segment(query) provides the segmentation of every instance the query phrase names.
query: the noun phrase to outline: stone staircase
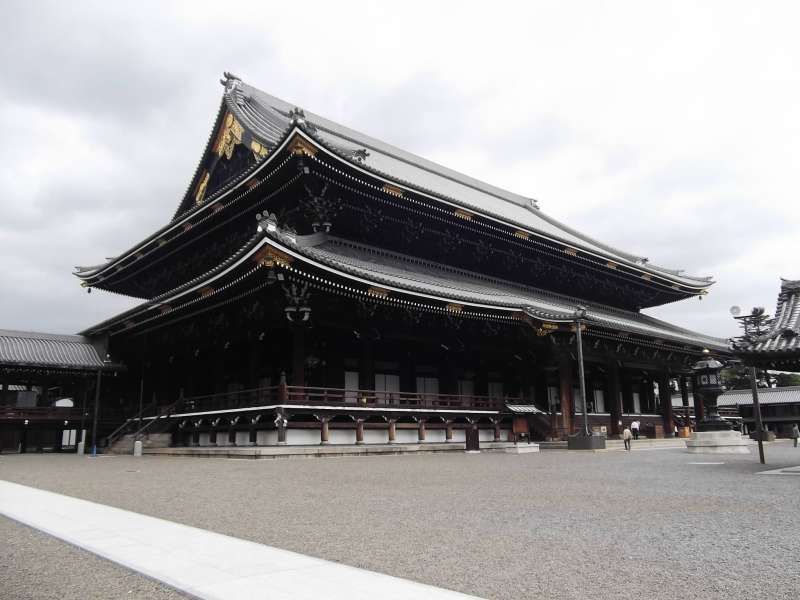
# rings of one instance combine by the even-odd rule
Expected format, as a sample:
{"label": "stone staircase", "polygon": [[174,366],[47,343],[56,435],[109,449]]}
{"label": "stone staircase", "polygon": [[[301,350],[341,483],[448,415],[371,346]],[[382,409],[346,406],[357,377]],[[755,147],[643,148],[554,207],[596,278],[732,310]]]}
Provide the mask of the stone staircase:
{"label": "stone staircase", "polygon": [[[165,448],[170,446],[172,439],[171,433],[145,433],[141,439],[143,448]],[[112,444],[113,445],[105,451],[110,454],[133,454],[133,450],[135,438],[135,434],[132,433],[123,435]]]}

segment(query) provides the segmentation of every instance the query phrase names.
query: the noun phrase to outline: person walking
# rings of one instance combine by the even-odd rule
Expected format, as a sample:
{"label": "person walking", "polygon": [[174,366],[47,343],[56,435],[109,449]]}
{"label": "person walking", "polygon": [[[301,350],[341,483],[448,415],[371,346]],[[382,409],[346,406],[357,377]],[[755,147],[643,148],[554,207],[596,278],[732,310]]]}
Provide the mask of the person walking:
{"label": "person walking", "polygon": [[800,428],[799,428],[797,423],[795,423],[791,431],[790,437],[793,439],[793,443],[794,447],[798,447],[798,438],[800,438]]}
{"label": "person walking", "polygon": [[638,420],[631,421],[630,428],[634,441],[639,439],[639,435],[640,423]]}
{"label": "person walking", "polygon": [[631,441],[632,435],[631,430],[626,426],[622,433],[622,437],[624,444],[625,450],[630,452],[631,448]]}

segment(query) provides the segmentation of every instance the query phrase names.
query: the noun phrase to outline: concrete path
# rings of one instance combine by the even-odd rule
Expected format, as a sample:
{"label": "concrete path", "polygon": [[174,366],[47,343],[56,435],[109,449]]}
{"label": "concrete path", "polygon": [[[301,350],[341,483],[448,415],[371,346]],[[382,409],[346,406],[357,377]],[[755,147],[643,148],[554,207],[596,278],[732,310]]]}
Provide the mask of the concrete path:
{"label": "concrete path", "polygon": [[33,527],[196,597],[211,599],[254,599],[258,598],[308,600],[320,598],[350,600],[380,598],[384,600],[415,598],[437,600],[455,600],[475,597],[299,554],[132,512],[0,480],[0,514]]}

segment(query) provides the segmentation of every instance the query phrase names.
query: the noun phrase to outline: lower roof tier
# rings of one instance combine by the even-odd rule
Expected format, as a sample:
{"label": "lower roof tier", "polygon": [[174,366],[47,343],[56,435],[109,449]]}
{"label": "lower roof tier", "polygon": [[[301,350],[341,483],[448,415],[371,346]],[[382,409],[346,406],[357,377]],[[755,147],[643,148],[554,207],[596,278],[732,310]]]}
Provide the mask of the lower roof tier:
{"label": "lower roof tier", "polygon": [[650,344],[723,352],[728,351],[725,340],[689,331],[640,313],[586,302],[470,272],[360,244],[321,233],[300,236],[271,227],[258,233],[226,261],[201,276],[162,295],[87,330],[89,334],[109,333],[113,335],[160,326],[174,319],[232,301],[251,291],[263,288],[285,278],[298,279],[311,283],[316,288],[375,302],[392,304],[413,310],[434,311],[451,317],[514,321],[531,325],[542,335],[573,323],[579,306],[586,309],[581,321],[591,330],[611,332],[623,339],[629,336],[648,339]]}

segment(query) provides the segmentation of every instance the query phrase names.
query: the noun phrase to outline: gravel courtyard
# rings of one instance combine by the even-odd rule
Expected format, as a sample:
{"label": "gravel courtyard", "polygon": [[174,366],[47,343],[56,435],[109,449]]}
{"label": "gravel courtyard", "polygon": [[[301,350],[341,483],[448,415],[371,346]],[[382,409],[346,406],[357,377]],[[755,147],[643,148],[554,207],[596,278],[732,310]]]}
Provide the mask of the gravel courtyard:
{"label": "gravel courtyard", "polygon": [[[271,460],[105,457],[95,459],[65,455],[0,455],[0,478],[348,564],[490,598],[686,598],[795,598],[800,585],[800,479],[798,475],[755,475],[761,470],[800,465],[800,451],[781,441],[767,446],[768,466],[758,465],[757,455],[739,456],[690,455],[679,449],[596,453],[543,452],[537,455],[449,454]],[[39,588],[31,597],[51,597],[60,570],[79,569],[78,560],[104,562],[0,517],[5,546],[0,554],[0,589]],[[86,598],[97,580],[120,579],[105,562],[85,584],[83,595],[71,584],[57,597]],[[173,597],[150,581],[122,580],[129,597]],[[41,547],[42,560],[59,566],[44,570],[18,564],[35,560]]]}

